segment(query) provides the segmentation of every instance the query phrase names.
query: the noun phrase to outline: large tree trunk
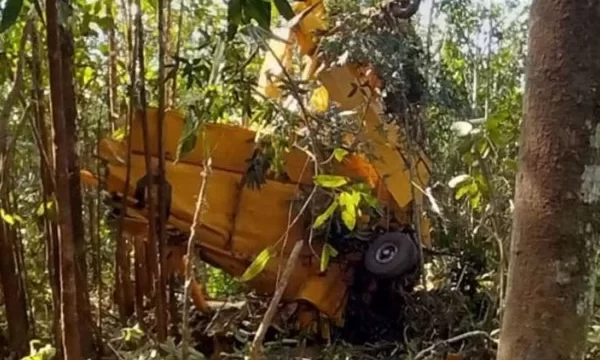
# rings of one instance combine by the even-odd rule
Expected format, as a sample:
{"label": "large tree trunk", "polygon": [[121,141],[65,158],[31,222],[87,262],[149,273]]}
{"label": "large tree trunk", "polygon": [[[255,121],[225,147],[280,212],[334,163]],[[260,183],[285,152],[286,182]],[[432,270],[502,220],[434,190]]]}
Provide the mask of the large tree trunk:
{"label": "large tree trunk", "polygon": [[50,75],[50,92],[51,98],[55,148],[56,154],[55,158],[56,162],[55,167],[56,196],[58,208],[59,236],[60,286],[60,298],[63,348],[65,360],[82,360],[78,316],[76,277],[77,268],[75,252],[73,218],[71,207],[71,199],[69,175],[69,146],[63,101],[62,70],[62,56],[59,41],[59,30],[57,18],[57,5],[56,0],[47,0],[46,5],[48,54]]}
{"label": "large tree trunk", "polygon": [[527,61],[527,84],[524,108],[525,112],[520,153],[520,167],[517,179],[513,231],[505,314],[503,320],[498,360],[524,359],[563,360],[582,359],[586,340],[586,323],[593,305],[593,294],[600,228],[597,215],[600,194],[598,190],[600,169],[599,157],[600,135],[599,87],[600,80],[600,1],[549,0],[533,1],[530,18],[529,55]]}

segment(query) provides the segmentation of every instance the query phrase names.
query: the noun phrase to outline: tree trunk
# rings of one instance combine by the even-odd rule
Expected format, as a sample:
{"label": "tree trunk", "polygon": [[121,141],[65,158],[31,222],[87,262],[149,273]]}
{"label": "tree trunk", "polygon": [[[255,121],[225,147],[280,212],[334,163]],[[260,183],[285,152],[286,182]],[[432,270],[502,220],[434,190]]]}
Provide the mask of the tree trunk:
{"label": "tree trunk", "polygon": [[106,10],[108,15],[109,25],[108,29],[109,51],[108,85],[109,115],[109,127],[111,132],[116,131],[116,121],[118,117],[117,108],[117,90],[118,86],[117,59],[117,55],[118,51],[115,36],[116,28],[113,15],[113,0],[107,0],[106,5]]}
{"label": "tree trunk", "polygon": [[156,314],[158,339],[160,341],[165,341],[167,337],[167,312],[166,285],[167,281],[165,272],[164,257],[166,237],[166,217],[165,170],[164,147],[164,127],[165,101],[165,56],[167,44],[168,31],[165,27],[165,17],[164,0],[158,0],[158,21],[159,33],[158,86],[158,127],[157,131],[158,137],[158,149],[159,153],[158,164],[159,179],[158,186],[158,264],[156,269],[158,277]]}
{"label": "tree trunk", "polygon": [[595,1],[539,0],[533,2],[530,17],[529,55],[527,61],[527,85],[524,104],[525,116],[522,129],[519,172],[517,176],[513,231],[505,314],[503,320],[498,360],[524,359],[565,360],[582,359],[586,340],[586,323],[592,308],[600,228],[597,217],[592,219],[600,201],[600,163],[598,158],[600,143],[600,112],[598,107],[600,75],[600,2]]}
{"label": "tree trunk", "polygon": [[17,353],[20,357],[26,355],[28,344],[28,338],[29,324],[27,314],[27,309],[24,289],[20,280],[20,274],[17,273],[17,268],[15,258],[14,245],[12,235],[4,222],[0,219],[0,255],[0,281],[4,295],[5,305],[8,327],[9,344],[12,350]]}
{"label": "tree trunk", "polygon": [[55,270],[59,268],[58,259],[58,232],[56,224],[51,218],[49,208],[54,190],[52,175],[54,159],[54,154],[51,147],[45,118],[44,97],[42,86],[42,61],[40,53],[40,44],[37,31],[31,31],[32,53],[31,70],[33,82],[32,97],[34,105],[34,119],[32,126],[40,156],[40,175],[42,194],[42,203],[45,209],[43,214],[42,225],[45,236],[46,258],[49,282],[52,290],[53,308],[53,328],[55,340],[57,347],[57,359],[63,359],[62,348],[57,345],[62,343],[60,328],[60,282],[59,273]]}
{"label": "tree trunk", "polygon": [[69,142],[65,120],[65,114],[63,105],[62,66],[62,56],[59,41],[59,29],[57,21],[57,7],[56,0],[48,0],[46,3],[47,39],[50,81],[50,89],[56,158],[55,171],[56,195],[58,211],[59,233],[59,251],[61,298],[60,297],[63,350],[65,360],[81,360],[82,356],[79,329],[76,278],[77,266],[75,262],[75,251],[73,217],[71,210],[71,199],[69,175]]}
{"label": "tree trunk", "polygon": [[81,192],[80,169],[78,147],[77,113],[75,93],[73,64],[74,54],[74,42],[69,29],[61,26],[59,32],[62,57],[62,93],[66,135],[65,133],[68,168],[70,198],[75,254],[77,293],[77,304],[83,355],[89,358],[94,352],[94,323],[92,319],[91,308],[88,289],[88,280],[85,244],[85,233],[82,216],[83,204]]}
{"label": "tree trunk", "polygon": [[[19,355],[24,355],[27,349],[29,327],[26,298],[21,275],[18,270],[19,266],[15,254],[15,240],[14,233],[4,219],[0,219],[0,283],[3,292],[7,319],[9,343],[11,349]],[[9,206],[10,180],[11,152],[9,148],[8,138],[9,132],[9,122],[21,93],[25,63],[26,43],[33,24],[31,18],[29,18],[19,41],[19,47],[18,60],[13,83],[0,110],[0,209],[10,212]]]}

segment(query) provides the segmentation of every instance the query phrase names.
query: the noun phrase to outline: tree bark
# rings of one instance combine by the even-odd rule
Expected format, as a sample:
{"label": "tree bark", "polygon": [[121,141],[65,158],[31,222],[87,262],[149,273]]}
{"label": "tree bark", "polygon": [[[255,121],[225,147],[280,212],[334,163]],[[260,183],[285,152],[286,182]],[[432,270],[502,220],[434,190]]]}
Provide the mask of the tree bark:
{"label": "tree bark", "polygon": [[50,90],[56,158],[55,170],[56,196],[58,208],[59,236],[59,251],[61,296],[60,300],[63,350],[65,360],[81,360],[82,356],[79,329],[79,323],[77,299],[75,251],[73,217],[71,209],[71,198],[69,175],[69,146],[63,101],[62,68],[62,56],[59,41],[59,30],[57,18],[57,5],[56,0],[47,0],[46,5],[48,55],[50,79]]}
{"label": "tree bark", "polygon": [[[29,334],[29,325],[27,313],[27,305],[24,287],[22,283],[15,251],[15,241],[14,232],[4,220],[0,218],[0,283],[4,296],[5,307],[8,326],[8,337],[10,348],[20,356],[26,353]],[[25,46],[33,24],[32,19],[28,18],[19,42],[19,53],[17,66],[12,87],[0,109],[0,208],[10,212],[9,204],[11,152],[8,142],[9,128],[9,122],[18,99],[21,94],[26,51]]]}
{"label": "tree bark", "polygon": [[8,327],[9,344],[12,350],[16,352],[19,357],[26,355],[28,345],[29,327],[25,291],[20,280],[21,276],[18,273],[15,259],[14,242],[11,230],[10,232],[3,220],[0,220],[0,255],[0,281],[4,295],[5,305]]}
{"label": "tree bark", "polygon": [[66,135],[65,133],[68,168],[70,198],[75,254],[77,293],[77,304],[83,355],[89,357],[95,352],[94,325],[92,318],[88,287],[88,278],[85,245],[85,233],[82,216],[83,208],[83,203],[81,191],[80,170],[80,158],[78,148],[78,118],[75,93],[73,64],[74,58],[74,42],[70,30],[64,26],[60,26],[59,33],[62,57],[62,93]]}
{"label": "tree bark", "polygon": [[600,228],[597,216],[600,194],[598,190],[600,169],[599,155],[600,139],[600,118],[598,88],[600,82],[600,5],[598,1],[538,0],[533,2],[530,15],[529,52],[527,62],[527,80],[518,175],[516,188],[514,218],[505,313],[502,326],[498,360],[524,359],[565,360],[582,359],[585,349],[587,320],[592,309]]}
{"label": "tree bark", "polygon": [[40,53],[40,44],[37,31],[31,31],[32,52],[31,71],[33,81],[32,98],[34,105],[34,118],[32,126],[40,156],[40,183],[42,191],[42,202],[44,209],[42,224],[45,235],[46,258],[48,273],[48,279],[52,290],[53,308],[53,328],[55,340],[57,347],[57,359],[63,359],[62,348],[57,345],[63,343],[60,328],[60,280],[58,270],[59,266],[58,255],[58,232],[56,224],[51,218],[49,208],[54,190],[54,184],[52,180],[54,157],[50,144],[47,126],[45,119],[44,96],[42,86],[42,61]]}
{"label": "tree bark", "polygon": [[166,235],[166,215],[165,170],[164,147],[164,125],[165,103],[165,55],[167,43],[167,37],[168,31],[165,27],[165,18],[164,0],[158,0],[159,53],[158,80],[159,84],[158,91],[158,127],[157,131],[158,137],[158,149],[159,153],[158,164],[159,179],[158,186],[158,247],[158,265],[156,269],[158,278],[156,312],[158,340],[165,341],[167,337],[166,275],[164,272],[164,263]]}
{"label": "tree bark", "polygon": [[108,88],[109,112],[109,123],[110,131],[113,132],[116,130],[116,121],[118,117],[117,108],[117,90],[118,86],[117,59],[117,55],[118,51],[115,36],[116,28],[113,15],[113,0],[106,0],[106,10],[108,15],[109,23],[108,31],[109,49]]}

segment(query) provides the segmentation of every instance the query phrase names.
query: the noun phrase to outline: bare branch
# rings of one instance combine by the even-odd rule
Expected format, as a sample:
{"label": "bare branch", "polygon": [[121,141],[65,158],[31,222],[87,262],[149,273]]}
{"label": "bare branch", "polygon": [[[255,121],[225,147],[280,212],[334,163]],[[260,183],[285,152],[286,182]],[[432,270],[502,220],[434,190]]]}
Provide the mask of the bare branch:
{"label": "bare branch", "polygon": [[414,358],[414,360],[418,360],[422,359],[431,352],[440,346],[449,344],[463,340],[473,337],[483,337],[487,339],[491,342],[497,345],[497,340],[493,339],[487,332],[478,330],[477,331],[473,331],[462,334],[442,341],[438,342],[431,346],[419,352]]}
{"label": "bare branch", "polygon": [[299,240],[295,244],[287,261],[286,266],[276,290],[257,332],[252,344],[250,359],[254,360],[258,359],[262,351],[262,344],[263,340],[275,314],[282,296],[287,286],[290,277],[294,269],[303,244],[303,240]]}
{"label": "bare branch", "polygon": [[192,273],[194,254],[194,243],[196,231],[196,227],[201,223],[200,214],[202,207],[205,194],[208,171],[210,171],[210,158],[205,165],[201,175],[202,177],[202,182],[198,194],[195,211],[190,231],[190,235],[188,239],[185,263],[185,281],[183,301],[182,328],[182,359],[186,360],[188,355],[188,345],[190,341],[190,337],[188,321],[188,307],[189,293],[192,281]]}

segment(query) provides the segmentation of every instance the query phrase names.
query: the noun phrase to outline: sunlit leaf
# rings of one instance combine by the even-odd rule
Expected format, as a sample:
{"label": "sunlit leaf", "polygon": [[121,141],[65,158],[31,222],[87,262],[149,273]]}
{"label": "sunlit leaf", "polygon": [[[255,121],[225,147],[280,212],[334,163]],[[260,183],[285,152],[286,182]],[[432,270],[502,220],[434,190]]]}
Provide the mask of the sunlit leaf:
{"label": "sunlit leaf", "polygon": [[319,186],[327,188],[337,188],[342,186],[348,183],[348,179],[342,176],[332,175],[321,174],[314,177],[314,182]]}
{"label": "sunlit leaf", "polygon": [[240,281],[245,282],[250,280],[257,276],[261,271],[263,271],[267,264],[270,259],[275,256],[276,252],[274,248],[270,247],[267,247],[260,252],[243,274],[240,278]]}
{"label": "sunlit leaf", "polygon": [[471,133],[473,129],[473,125],[470,123],[466,121],[457,121],[452,124],[451,128],[458,136],[463,137],[470,134]]}
{"label": "sunlit leaf", "polygon": [[48,202],[40,204],[37,209],[36,211],[36,215],[38,216],[42,216],[53,207],[54,203],[53,201],[48,201]]}
{"label": "sunlit leaf", "polygon": [[327,242],[322,249],[320,265],[320,271],[322,272],[326,270],[328,266],[330,258],[332,257],[336,257],[338,255],[338,251],[329,244]]}
{"label": "sunlit leaf", "polygon": [[47,344],[42,347],[38,349],[36,347],[41,344],[41,341],[35,339],[30,341],[29,346],[30,344],[30,350],[29,355],[22,358],[22,360],[48,360],[53,359],[56,355],[56,350],[51,344]]}
{"label": "sunlit leaf", "polygon": [[319,112],[323,112],[327,110],[329,105],[329,95],[327,90],[323,85],[314,91],[311,97],[310,102],[315,111]]}
{"label": "sunlit leaf", "polygon": [[6,0],[4,6],[0,12],[0,34],[4,32],[10,28],[17,20],[23,6],[23,0]]}
{"label": "sunlit leaf", "polygon": [[458,200],[470,193],[475,185],[473,184],[467,184],[469,185],[464,185],[458,188],[455,194],[455,199]]}
{"label": "sunlit leaf", "polygon": [[111,138],[118,141],[123,141],[125,138],[125,128],[120,128],[116,130],[111,134]]}
{"label": "sunlit leaf", "polygon": [[344,149],[340,148],[336,148],[333,154],[335,158],[338,162],[342,162],[342,161],[348,153],[348,151]]}
{"label": "sunlit leaf", "polygon": [[450,188],[454,188],[459,184],[471,179],[471,176],[467,174],[464,174],[456,176],[455,177],[451,179],[448,183],[448,185]]}
{"label": "sunlit leaf", "polygon": [[470,203],[470,205],[473,209],[478,210],[481,205],[482,196],[481,192],[477,192],[476,194],[469,199]]}
{"label": "sunlit leaf", "polygon": [[136,326],[125,328],[122,330],[123,334],[123,340],[126,342],[134,341],[139,339],[140,338],[144,335],[143,331],[140,328],[138,324],[134,325]]}
{"label": "sunlit leaf", "polygon": [[339,205],[337,197],[328,207],[323,213],[318,216],[313,225],[313,228],[318,228],[324,224],[327,220],[331,218],[335,211],[338,207]]}
{"label": "sunlit leaf", "polygon": [[0,209],[0,216],[4,222],[5,222],[10,225],[14,225],[16,222],[21,221],[22,223],[23,219],[21,217],[15,214],[10,214],[3,209]]}
{"label": "sunlit leaf", "polygon": [[345,225],[349,230],[353,230],[356,226],[357,212],[357,207],[359,203],[360,199],[360,193],[353,191],[351,192],[344,192],[339,195],[339,202],[342,207],[342,219]]}

